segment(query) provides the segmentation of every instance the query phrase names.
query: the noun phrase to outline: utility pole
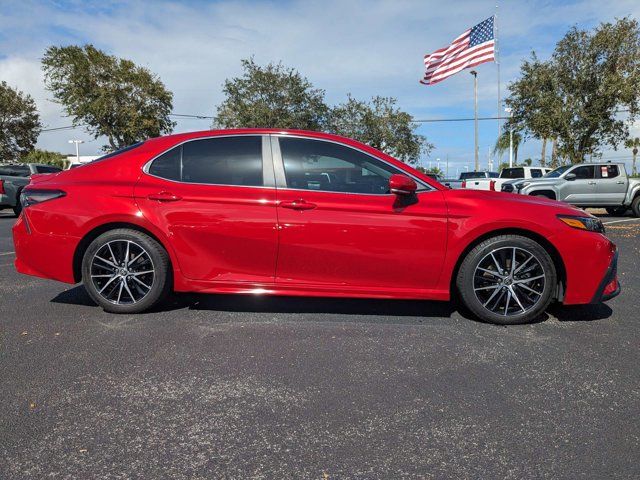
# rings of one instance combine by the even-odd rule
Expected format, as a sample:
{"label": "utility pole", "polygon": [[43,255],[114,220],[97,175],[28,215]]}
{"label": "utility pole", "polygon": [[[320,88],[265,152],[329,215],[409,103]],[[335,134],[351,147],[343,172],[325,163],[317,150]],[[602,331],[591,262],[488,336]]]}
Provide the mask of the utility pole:
{"label": "utility pole", "polygon": [[73,140],[69,140],[68,143],[73,143],[75,144],[76,154],[76,161],[79,165],[80,162],[79,157],[79,144],[84,143],[84,140],[74,139]]}
{"label": "utility pole", "polygon": [[512,109],[511,107],[507,107],[506,109],[505,107],[505,112],[509,114],[509,168],[513,167],[513,134]]}
{"label": "utility pole", "polygon": [[474,135],[475,139],[474,144],[474,149],[475,171],[479,171],[478,131],[478,122],[477,99],[477,71],[473,70],[469,72],[474,78]]}

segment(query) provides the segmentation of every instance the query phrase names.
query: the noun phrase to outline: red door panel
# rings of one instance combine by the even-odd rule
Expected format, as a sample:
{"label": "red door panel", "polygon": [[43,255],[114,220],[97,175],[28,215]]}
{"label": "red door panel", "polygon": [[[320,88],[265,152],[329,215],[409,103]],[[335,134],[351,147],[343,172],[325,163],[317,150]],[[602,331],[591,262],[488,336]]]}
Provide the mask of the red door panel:
{"label": "red door panel", "polygon": [[278,215],[280,227],[280,238],[276,282],[289,284],[302,283],[324,285],[334,285],[419,289],[435,288],[444,258],[446,243],[446,206],[441,191],[422,192],[415,196],[413,205],[404,197],[393,195],[360,195],[306,190],[280,189],[278,193]]}
{"label": "red door panel", "polygon": [[145,217],[165,232],[175,251],[183,275],[190,279],[213,281],[274,282],[277,247],[277,226],[274,188],[189,184],[168,181],[144,174],[135,189],[135,196],[139,207]]}

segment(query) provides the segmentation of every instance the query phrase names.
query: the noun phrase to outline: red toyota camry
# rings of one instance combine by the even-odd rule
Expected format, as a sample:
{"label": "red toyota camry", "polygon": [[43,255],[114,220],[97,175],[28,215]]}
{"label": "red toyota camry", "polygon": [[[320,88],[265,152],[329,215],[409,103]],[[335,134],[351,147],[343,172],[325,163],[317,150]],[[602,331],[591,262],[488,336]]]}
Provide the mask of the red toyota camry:
{"label": "red toyota camry", "polygon": [[265,130],[201,131],[150,139],[114,153],[79,168],[36,178],[22,191],[23,212],[13,229],[17,271],[73,284],[82,281],[91,297],[108,312],[129,313],[145,311],[171,291],[408,299],[449,300],[455,293],[472,313],[484,321],[506,324],[530,322],[540,316],[554,299],[565,304],[587,304],[608,300],[620,292],[616,271],[617,252],[597,217],[557,201],[489,191],[449,190],[427,176],[377,150],[347,138],[314,132]]}

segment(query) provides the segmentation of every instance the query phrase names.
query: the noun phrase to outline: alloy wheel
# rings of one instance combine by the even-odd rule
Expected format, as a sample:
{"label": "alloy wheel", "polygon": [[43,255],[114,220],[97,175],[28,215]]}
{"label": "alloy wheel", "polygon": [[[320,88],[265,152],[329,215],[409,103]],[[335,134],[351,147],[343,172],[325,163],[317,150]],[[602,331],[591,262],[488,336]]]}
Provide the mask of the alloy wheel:
{"label": "alloy wheel", "polygon": [[146,297],[151,290],[155,279],[155,269],[150,254],[136,242],[129,240],[114,240],[106,243],[97,250],[91,261],[91,280],[98,294],[108,302],[118,305],[131,305],[139,302]]}
{"label": "alloy wheel", "polygon": [[533,309],[542,299],[546,284],[546,277],[544,267],[534,254],[524,248],[516,247],[503,247],[491,251],[479,262],[474,272],[473,283],[474,294],[483,307],[493,313],[507,317],[521,315]]}

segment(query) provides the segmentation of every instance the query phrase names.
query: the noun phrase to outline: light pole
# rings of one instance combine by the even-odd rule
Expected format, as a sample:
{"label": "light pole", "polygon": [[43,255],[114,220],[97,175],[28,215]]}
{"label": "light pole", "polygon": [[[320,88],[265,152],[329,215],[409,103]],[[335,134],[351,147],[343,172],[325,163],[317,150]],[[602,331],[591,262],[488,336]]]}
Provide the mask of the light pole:
{"label": "light pole", "polygon": [[440,171],[440,158],[437,158],[437,170]]}
{"label": "light pole", "polygon": [[513,133],[512,112],[512,108],[508,107],[506,109],[505,107],[505,112],[509,114],[509,168],[513,167]]}
{"label": "light pole", "polygon": [[469,72],[474,78],[474,140],[474,146],[475,171],[479,171],[478,133],[478,122],[477,99],[477,71],[473,70]]}
{"label": "light pole", "polygon": [[73,140],[69,140],[68,143],[72,144],[73,143],[75,144],[76,152],[76,160],[78,164],[80,163],[79,156],[79,144],[84,143],[84,140],[74,139]]}

